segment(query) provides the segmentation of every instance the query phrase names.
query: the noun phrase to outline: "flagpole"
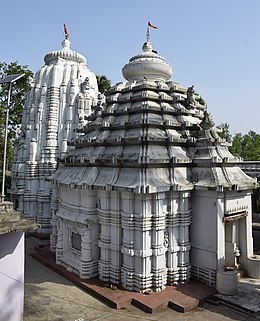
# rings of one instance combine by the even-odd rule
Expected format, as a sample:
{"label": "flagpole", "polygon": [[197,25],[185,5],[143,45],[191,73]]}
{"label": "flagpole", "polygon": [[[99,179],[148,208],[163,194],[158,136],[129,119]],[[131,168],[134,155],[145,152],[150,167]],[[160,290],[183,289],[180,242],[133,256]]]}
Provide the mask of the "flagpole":
{"label": "flagpole", "polygon": [[68,39],[69,37],[69,36],[66,25],[67,24],[63,23],[65,36],[65,39]]}
{"label": "flagpole", "polygon": [[146,40],[148,42],[149,42],[150,36],[150,30],[148,25],[147,27]]}

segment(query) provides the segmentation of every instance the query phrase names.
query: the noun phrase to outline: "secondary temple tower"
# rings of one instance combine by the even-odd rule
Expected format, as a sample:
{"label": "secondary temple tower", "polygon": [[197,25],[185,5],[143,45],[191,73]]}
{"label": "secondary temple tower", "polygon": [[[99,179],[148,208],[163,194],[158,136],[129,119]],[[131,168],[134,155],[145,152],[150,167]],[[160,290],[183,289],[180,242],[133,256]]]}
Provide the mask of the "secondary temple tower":
{"label": "secondary temple tower", "polygon": [[67,141],[74,141],[79,135],[77,129],[82,128],[87,122],[86,118],[91,112],[92,104],[96,105],[98,100],[103,99],[98,93],[96,77],[86,66],[86,58],[80,54],[70,49],[70,42],[66,31],[61,49],[47,53],[44,58],[45,64],[36,74],[34,79],[31,79],[29,92],[28,92],[22,118],[21,134],[15,145],[15,151],[12,172],[12,186],[11,190],[12,198],[18,211],[35,220],[41,226],[38,232],[45,233],[51,233],[51,227],[50,223],[51,215],[50,202],[51,196],[51,189],[48,177],[56,171],[60,160],[66,157],[69,149]]}

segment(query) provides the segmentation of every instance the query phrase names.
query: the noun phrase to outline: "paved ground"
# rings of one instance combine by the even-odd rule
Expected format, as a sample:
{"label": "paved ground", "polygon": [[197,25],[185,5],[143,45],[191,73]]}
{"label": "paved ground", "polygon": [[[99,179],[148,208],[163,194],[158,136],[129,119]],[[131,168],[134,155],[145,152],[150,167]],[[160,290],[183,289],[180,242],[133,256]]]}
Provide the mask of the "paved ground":
{"label": "paved ground", "polygon": [[25,302],[24,321],[76,321],[99,320],[113,321],[138,320],[151,320],[158,321],[164,319],[164,321],[172,320],[185,321],[199,321],[203,320],[218,321],[226,321],[231,320],[242,321],[246,321],[260,320],[260,314],[256,313],[252,314],[239,311],[222,304],[216,306],[206,303],[195,310],[184,314],[179,313],[169,309],[154,315],[147,314],[132,306],[123,310],[115,310],[108,307],[77,287],[75,285],[33,259],[30,255],[33,251],[33,247],[43,242],[33,238],[26,238],[26,264],[25,287]]}
{"label": "paved ground", "polygon": [[242,278],[238,286],[238,293],[234,295],[230,296],[219,294],[219,293],[214,296],[218,298],[219,298],[226,303],[234,305],[242,308],[248,311],[253,312],[258,312],[259,316],[260,314],[260,280],[258,279]]}
{"label": "paved ground", "polygon": [[36,247],[32,257],[49,268],[73,283],[97,299],[98,299],[112,308],[117,309],[126,309],[131,304],[145,312],[150,313],[155,313],[169,307],[179,312],[187,312],[197,307],[200,302],[204,302],[206,298],[216,294],[216,289],[203,284],[195,280],[191,280],[186,284],[175,286],[166,286],[164,290],[160,292],[152,292],[148,295],[135,292],[127,291],[119,286],[112,290],[107,282],[102,282],[99,278],[95,278],[88,280],[82,280],[74,273],[69,271],[64,267],[55,264],[55,254],[49,251],[49,246],[44,246],[42,244]]}

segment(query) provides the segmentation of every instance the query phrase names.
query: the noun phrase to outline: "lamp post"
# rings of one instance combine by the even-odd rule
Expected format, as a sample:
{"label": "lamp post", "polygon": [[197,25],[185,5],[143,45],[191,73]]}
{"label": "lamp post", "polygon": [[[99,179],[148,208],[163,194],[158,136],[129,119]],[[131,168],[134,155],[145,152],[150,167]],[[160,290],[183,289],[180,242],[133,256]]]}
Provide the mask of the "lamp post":
{"label": "lamp post", "polygon": [[24,76],[24,72],[23,74],[15,74],[9,75],[4,78],[0,80],[0,84],[7,83],[8,85],[7,108],[6,106],[6,122],[5,126],[4,145],[3,165],[2,176],[2,185],[1,202],[5,201],[4,200],[5,195],[4,191],[5,183],[6,160],[7,148],[8,125],[9,119],[9,112],[10,102],[12,83],[13,83],[19,79]]}

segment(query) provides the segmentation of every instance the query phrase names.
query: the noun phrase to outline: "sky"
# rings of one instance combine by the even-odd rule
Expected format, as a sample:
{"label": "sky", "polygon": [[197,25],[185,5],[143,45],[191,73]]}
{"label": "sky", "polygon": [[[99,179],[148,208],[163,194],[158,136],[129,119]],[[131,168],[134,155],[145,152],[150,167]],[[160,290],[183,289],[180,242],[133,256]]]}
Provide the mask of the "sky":
{"label": "sky", "polygon": [[35,73],[44,63],[43,59],[46,53],[61,48],[61,43],[64,38],[63,23],[66,23],[71,43],[71,49],[83,54],[87,59],[87,67],[97,75],[106,75],[113,84],[124,81],[121,70],[131,57],[141,52],[141,48],[146,39],[146,29],[148,20],[159,29],[152,29],[150,40],[154,49],[172,65],[174,71],[172,79],[187,87],[192,85],[207,103],[208,109],[213,115],[216,125],[227,122],[233,135],[238,132],[244,134],[251,130],[260,133],[260,0],[151,0],[22,0],[1,1],[1,10],[0,29],[1,39],[0,62],[15,62],[26,66]]}

